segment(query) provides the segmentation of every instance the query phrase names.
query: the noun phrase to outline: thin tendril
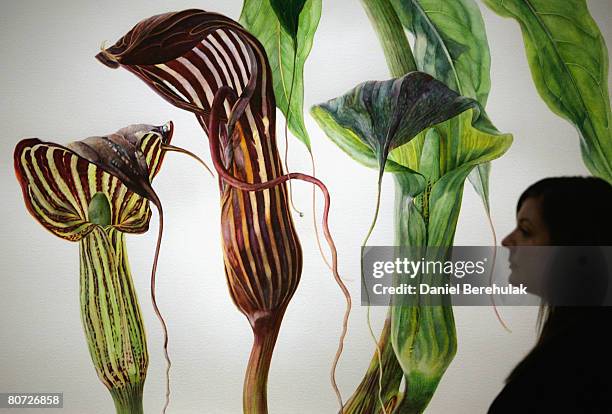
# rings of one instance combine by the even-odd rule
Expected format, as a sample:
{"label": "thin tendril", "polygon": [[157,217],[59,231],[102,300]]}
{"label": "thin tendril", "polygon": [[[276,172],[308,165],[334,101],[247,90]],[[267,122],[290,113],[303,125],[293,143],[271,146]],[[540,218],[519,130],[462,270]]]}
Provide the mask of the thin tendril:
{"label": "thin tendril", "polygon": [[[318,249],[322,258],[329,270],[332,270],[331,264],[329,262],[326,256],[321,243],[319,231],[317,222],[316,209],[316,186],[313,185],[312,190],[312,201],[313,223],[315,233],[315,237],[317,244]],[[316,178],[316,172],[314,158],[312,152],[310,152],[310,156],[312,169],[312,176]]]}
{"label": "thin tendril", "polygon": [[[370,314],[371,308],[369,304],[370,298],[368,289],[366,289],[366,299],[368,304],[367,308],[366,317],[367,324],[370,335],[375,344],[378,363],[378,398],[383,414],[387,414],[386,408],[382,398],[382,386],[383,372],[381,352],[376,336],[373,331]],[[375,211],[373,219],[364,241],[362,242],[362,246],[365,247],[374,229],[378,216],[380,207],[381,191],[382,180],[383,174],[383,170],[380,171],[377,187],[377,195]],[[366,284],[363,270],[362,268],[361,275],[362,284]]]}
{"label": "thin tendril", "polygon": [[157,303],[155,294],[156,280],[156,274],[160,250],[163,231],[163,209],[158,199],[154,201],[159,213],[159,225],[158,236],[152,270],[151,279],[151,298],[153,307],[156,314],[161,323],[164,336],[163,349],[164,347],[164,356],[167,362],[166,371],[166,388],[165,403],[162,412],[165,414],[167,408],[169,404],[170,396],[170,379],[169,375],[171,366],[171,362],[168,351],[168,331],[166,323],[162,316]]}
{"label": "thin tendril", "polygon": [[210,173],[210,175],[214,177],[214,175],[212,171],[204,161],[199,157],[193,153],[185,149],[171,145],[167,144],[163,144],[165,145],[162,145],[162,149],[166,151],[175,152],[181,153],[189,156],[197,161],[202,165],[204,166],[206,170]]}
{"label": "thin tendril", "polygon": [[[497,238],[491,216],[489,211],[487,209],[487,216],[490,227],[492,232],[493,238],[493,262],[489,276],[489,285],[492,285],[493,274],[496,262],[497,244]],[[510,333],[512,332],[503,320],[497,308],[493,294],[490,295],[490,296],[494,311],[496,317],[505,330]]]}

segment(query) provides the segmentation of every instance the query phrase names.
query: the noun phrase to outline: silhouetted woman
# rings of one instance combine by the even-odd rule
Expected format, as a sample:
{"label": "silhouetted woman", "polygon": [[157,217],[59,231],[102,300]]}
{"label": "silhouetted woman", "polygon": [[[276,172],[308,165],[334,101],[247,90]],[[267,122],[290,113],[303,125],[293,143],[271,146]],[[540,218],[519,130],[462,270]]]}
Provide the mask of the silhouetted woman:
{"label": "silhouetted woman", "polygon": [[[563,286],[565,304],[570,302],[566,293],[576,292],[576,297],[583,298],[586,291],[589,303],[602,303],[606,296],[607,280],[593,276],[592,272],[578,269],[589,269],[589,264],[570,256],[559,258],[571,276],[571,284],[567,279],[555,284],[555,280],[531,290],[543,299],[538,317],[539,337],[535,346],[510,374],[503,389],[490,406],[488,414],[511,413],[515,414],[532,413],[544,414],[549,413],[612,413],[612,308],[605,306],[561,306],[549,297],[550,286]],[[612,186],[604,180],[592,177],[556,177],[541,180],[530,186],[521,196],[517,205],[517,227],[502,241],[502,245],[510,249],[510,257],[521,246],[612,246]]]}

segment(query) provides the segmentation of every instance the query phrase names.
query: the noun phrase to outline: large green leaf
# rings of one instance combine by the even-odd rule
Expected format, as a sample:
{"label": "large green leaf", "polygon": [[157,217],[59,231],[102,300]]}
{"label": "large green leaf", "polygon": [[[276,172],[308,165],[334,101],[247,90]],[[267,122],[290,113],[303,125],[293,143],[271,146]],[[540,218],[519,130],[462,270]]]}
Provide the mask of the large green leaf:
{"label": "large green leaf", "polygon": [[391,0],[402,24],[415,36],[414,55],[418,69],[431,75],[462,95],[478,100],[485,107],[490,87],[490,54],[483,20],[479,9],[474,0],[455,0],[451,2],[440,0]]}
{"label": "large green leaf", "polygon": [[[304,65],[312,47],[313,40],[321,15],[321,0],[291,1],[282,6],[280,2],[273,2],[275,7],[271,4],[271,0],[245,0],[241,11],[240,22],[250,33],[257,37],[264,47],[268,56],[273,78],[273,85],[277,106],[283,113],[288,121],[288,126],[292,133],[305,144],[310,152],[310,139],[304,123],[303,108],[304,90],[303,77]],[[294,26],[296,16],[299,16],[296,31]]]}
{"label": "large green leaf", "polygon": [[583,159],[588,169],[594,174],[612,182],[612,137],[610,127],[611,114],[608,87],[608,52],[603,38],[595,22],[589,13],[585,0],[565,0],[561,1],[539,0],[485,0],[486,4],[499,15],[516,19],[521,27],[527,56],[533,79],[539,94],[553,112],[572,123],[579,131],[582,138],[580,144]]}
{"label": "large green leaf", "polygon": [[[438,0],[390,0],[405,28],[415,36],[414,55],[418,69],[431,75],[462,95],[477,100],[484,109],[490,89],[490,53],[482,16],[478,7],[474,0],[455,0],[451,2]],[[482,200],[486,210],[489,212],[489,198],[488,179],[491,165],[485,163],[477,166],[468,177],[470,181]],[[484,110],[477,124],[482,129],[489,129],[490,124]]]}
{"label": "large green leaf", "polygon": [[[344,127],[335,120],[332,114],[324,106],[318,105],[311,108],[310,112],[312,116],[326,134],[329,139],[354,160],[367,167],[378,169],[379,165],[375,154],[371,147],[367,145],[349,128]],[[385,172],[397,173],[402,172],[419,174],[412,170],[391,160],[387,160],[385,167]]]}
{"label": "large green leaf", "polygon": [[330,114],[338,125],[353,132],[355,136],[375,154],[381,174],[385,166],[390,151],[412,140],[423,130],[448,119],[477,104],[474,100],[459,95],[429,75],[421,72],[411,72],[399,78],[383,81],[370,81],[360,84],[345,94],[317,106]]}

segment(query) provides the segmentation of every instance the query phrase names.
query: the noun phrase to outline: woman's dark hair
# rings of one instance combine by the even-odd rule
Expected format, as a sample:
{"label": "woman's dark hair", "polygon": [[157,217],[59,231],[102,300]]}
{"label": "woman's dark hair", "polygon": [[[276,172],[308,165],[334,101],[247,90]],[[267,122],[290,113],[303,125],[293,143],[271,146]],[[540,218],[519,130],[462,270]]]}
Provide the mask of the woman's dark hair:
{"label": "woman's dark hair", "polygon": [[612,185],[603,179],[595,177],[570,176],[545,178],[533,184],[524,191],[517,203],[517,214],[526,199],[532,197],[541,199],[541,215],[550,235],[553,245],[560,246],[586,245],[601,246],[612,245]]}
{"label": "woman's dark hair", "polygon": [[[591,177],[568,176],[545,178],[529,186],[519,198],[516,209],[517,214],[526,198],[535,198],[539,200],[541,218],[547,228],[552,246],[612,246],[612,185],[601,178]],[[529,354],[512,372],[506,380],[508,382],[527,366],[531,365],[534,358],[545,344],[563,333],[563,331],[573,324],[588,322],[592,323],[603,318],[609,320],[611,315],[607,308],[588,306],[556,306],[543,300],[539,312],[537,325],[540,332],[538,342]]]}

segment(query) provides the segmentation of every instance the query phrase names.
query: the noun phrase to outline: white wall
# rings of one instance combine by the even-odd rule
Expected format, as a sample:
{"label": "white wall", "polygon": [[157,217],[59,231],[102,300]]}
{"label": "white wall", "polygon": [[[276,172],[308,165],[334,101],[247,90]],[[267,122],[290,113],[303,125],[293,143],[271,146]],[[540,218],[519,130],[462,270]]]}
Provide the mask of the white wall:
{"label": "white wall", "polygon": [[[12,150],[19,139],[33,136],[62,143],[115,130],[131,123],[162,123],[171,118],[175,124],[175,143],[207,155],[207,141],[191,114],[173,108],[126,71],[108,69],[93,59],[104,39],[112,43],[141,19],[164,11],[198,7],[238,17],[242,1],[132,1],[43,1],[21,0],[0,5],[1,117],[0,163],[2,235],[0,262],[0,391],[64,391],[66,413],[112,413],[112,399],[96,377],[86,347],[79,314],[77,245],[59,239],[44,230],[26,211],[12,167]],[[233,307],[226,286],[219,245],[217,184],[192,161],[170,153],[154,185],[165,204],[166,228],[158,276],[158,303],[170,326],[170,352],[173,360],[171,413],[240,413],[243,376],[251,345],[251,330],[245,318]],[[513,228],[516,199],[530,183],[547,176],[587,173],[580,159],[577,134],[573,127],[550,112],[535,91],[527,65],[520,30],[514,21],[498,17],[481,4],[492,54],[492,88],[487,111],[500,130],[514,133],[514,145],[502,159],[494,162],[491,179],[491,201],[498,241]],[[310,185],[294,184],[294,199],[306,217],[295,219],[306,259],[301,284],[287,311],[274,356],[269,381],[270,413],[333,413],[338,409],[329,381],[330,364],[335,352],[345,301],[320,258],[314,241],[310,205]],[[483,413],[500,390],[506,375],[533,345],[537,308],[502,308],[501,313],[514,332],[505,333],[489,307],[456,308],[459,350],[427,412],[432,413]],[[326,1],[305,75],[305,108],[339,95],[362,81],[389,77],[382,52],[359,1]],[[308,114],[306,124],[313,142],[319,177],[328,185],[333,198],[330,222],[339,252],[340,268],[357,303],[359,296],[359,246],[373,213],[376,173],[357,165],[327,140]],[[128,237],[130,259],[149,338],[150,364],[145,390],[145,411],[156,412],[163,406],[164,374],[160,326],[153,313],[148,293],[149,275],[157,225],[155,218],[148,234]],[[360,380],[374,350],[365,326],[365,308],[354,306],[345,351],[338,368],[338,381],[346,398]],[[467,184],[455,239],[457,245],[485,245],[493,242],[480,201]],[[392,179],[384,180],[382,211],[371,244],[392,244]],[[608,44],[612,44],[612,11],[607,0],[593,0],[588,3]],[[291,137],[290,169],[310,172],[305,149]],[[380,327],[385,309],[373,309],[373,318]]]}

